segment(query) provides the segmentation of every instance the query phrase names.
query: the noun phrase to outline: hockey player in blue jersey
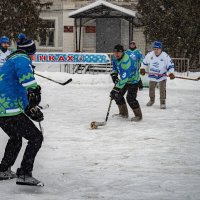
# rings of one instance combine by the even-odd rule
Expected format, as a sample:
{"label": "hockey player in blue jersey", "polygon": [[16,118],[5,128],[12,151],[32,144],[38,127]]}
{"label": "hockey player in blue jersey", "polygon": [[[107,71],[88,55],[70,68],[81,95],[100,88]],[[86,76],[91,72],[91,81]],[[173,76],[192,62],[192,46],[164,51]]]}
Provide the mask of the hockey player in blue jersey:
{"label": "hockey player in blue jersey", "polygon": [[10,41],[8,37],[4,36],[3,35],[0,39],[0,67],[3,65],[6,60],[6,57],[11,53],[9,49],[8,51],[8,49],[10,45]]}
{"label": "hockey player in blue jersey", "polygon": [[127,95],[126,98],[129,105],[133,111],[133,112],[135,116],[130,120],[135,121],[140,121],[142,118],[142,114],[139,103],[137,100],[138,83],[140,79],[139,73],[136,61],[131,58],[124,50],[124,47],[121,45],[116,45],[114,48],[114,52],[113,67],[111,75],[113,81],[115,85],[109,96],[113,99],[114,99],[119,108],[119,116],[126,118],[128,118],[128,111],[125,100],[124,96],[127,91]]}
{"label": "hockey player in blue jersey", "polygon": [[36,52],[35,43],[31,40],[27,40],[17,44],[17,50],[8,56],[7,60],[0,69],[0,126],[9,137],[7,145],[5,149],[4,155],[0,164],[0,180],[8,179],[16,177],[15,173],[11,171],[11,168],[15,162],[22,146],[22,137],[29,141],[25,150],[21,165],[17,170],[17,184],[37,185],[42,183],[33,177],[32,178],[32,173],[35,157],[42,144],[43,138],[42,132],[35,126],[32,120],[39,122],[43,120],[43,115],[38,106],[41,100],[41,89],[35,79],[33,74],[30,56]]}
{"label": "hockey player in blue jersey", "polygon": [[[129,44],[129,49],[126,50],[126,53],[130,55],[131,58],[137,62],[138,70],[140,70],[140,66],[143,59],[143,55],[141,51],[137,48],[136,43],[135,41],[131,41]],[[143,84],[141,78],[140,79],[138,83],[139,90],[142,90],[143,88]]]}

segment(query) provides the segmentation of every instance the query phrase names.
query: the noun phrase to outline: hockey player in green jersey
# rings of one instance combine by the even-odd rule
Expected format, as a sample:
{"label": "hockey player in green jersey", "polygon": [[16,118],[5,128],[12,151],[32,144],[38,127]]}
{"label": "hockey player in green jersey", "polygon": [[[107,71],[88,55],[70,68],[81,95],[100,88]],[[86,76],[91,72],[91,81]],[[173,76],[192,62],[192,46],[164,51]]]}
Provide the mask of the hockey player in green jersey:
{"label": "hockey player in green jersey", "polygon": [[119,108],[119,116],[126,118],[128,118],[128,111],[126,103],[124,96],[127,91],[127,95],[126,98],[129,105],[133,111],[135,117],[131,118],[132,121],[140,121],[142,118],[142,114],[139,103],[137,100],[138,83],[140,79],[139,73],[137,65],[137,62],[130,57],[124,50],[124,47],[119,44],[114,47],[114,53],[113,66],[111,76],[113,81],[115,85],[113,89],[110,94],[110,97],[115,101]]}

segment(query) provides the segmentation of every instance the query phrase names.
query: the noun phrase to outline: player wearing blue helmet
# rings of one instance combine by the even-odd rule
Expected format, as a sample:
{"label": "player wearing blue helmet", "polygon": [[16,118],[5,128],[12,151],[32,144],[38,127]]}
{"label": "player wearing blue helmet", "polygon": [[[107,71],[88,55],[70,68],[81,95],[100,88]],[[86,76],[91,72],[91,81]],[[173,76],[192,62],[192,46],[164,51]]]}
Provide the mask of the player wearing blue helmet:
{"label": "player wearing blue helmet", "polygon": [[4,36],[3,35],[0,39],[0,68],[6,60],[6,57],[11,53],[9,49],[8,51],[8,49],[10,45],[10,41],[8,37]]}
{"label": "player wearing blue helmet", "polygon": [[27,38],[25,34],[23,33],[19,33],[17,37],[18,41],[18,43],[21,43],[25,41],[26,39],[27,41]]}
{"label": "player wearing blue helmet", "polygon": [[174,73],[174,64],[172,60],[169,55],[165,52],[163,51],[163,47],[162,42],[158,41],[155,41],[153,45],[153,51],[149,52],[145,57],[142,62],[141,68],[140,71],[141,75],[145,75],[145,74],[148,69],[149,87],[149,95],[150,99],[148,103],[147,102],[147,106],[152,106],[155,102],[155,89],[157,85],[159,85],[160,95],[160,108],[162,109],[166,109],[166,90],[167,74],[169,74],[170,79],[174,79],[175,78]]}

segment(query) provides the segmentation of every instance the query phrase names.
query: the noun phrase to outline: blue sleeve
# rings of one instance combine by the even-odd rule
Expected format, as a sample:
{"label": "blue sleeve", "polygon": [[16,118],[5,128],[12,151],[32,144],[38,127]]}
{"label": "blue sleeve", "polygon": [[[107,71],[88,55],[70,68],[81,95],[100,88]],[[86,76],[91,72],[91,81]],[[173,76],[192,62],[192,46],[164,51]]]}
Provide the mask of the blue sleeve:
{"label": "blue sleeve", "polygon": [[112,62],[112,73],[117,73],[118,75],[117,62],[116,64],[116,59],[113,59]]}
{"label": "blue sleeve", "polygon": [[24,56],[19,56],[21,57],[16,58],[15,64],[15,68],[17,76],[21,85],[27,89],[29,88],[33,88],[33,89],[37,87],[37,84],[35,79],[34,76],[30,59],[29,58]]}
{"label": "blue sleeve", "polygon": [[139,54],[140,61],[141,63],[144,58],[143,54],[140,52],[139,53]]}
{"label": "blue sleeve", "polygon": [[139,64],[141,63],[144,58],[144,57],[140,50],[137,50],[137,57]]}

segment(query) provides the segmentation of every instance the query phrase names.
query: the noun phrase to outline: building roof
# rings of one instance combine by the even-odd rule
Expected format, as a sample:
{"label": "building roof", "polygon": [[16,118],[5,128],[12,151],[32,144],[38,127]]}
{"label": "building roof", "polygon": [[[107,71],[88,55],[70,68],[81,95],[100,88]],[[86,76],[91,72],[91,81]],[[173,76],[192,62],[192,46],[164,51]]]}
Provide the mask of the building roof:
{"label": "building roof", "polygon": [[77,10],[70,12],[68,16],[72,18],[103,18],[101,17],[108,18],[132,18],[136,17],[136,11],[133,11],[120,6],[115,5],[111,3],[107,2],[103,0],[98,0],[94,2]]}

